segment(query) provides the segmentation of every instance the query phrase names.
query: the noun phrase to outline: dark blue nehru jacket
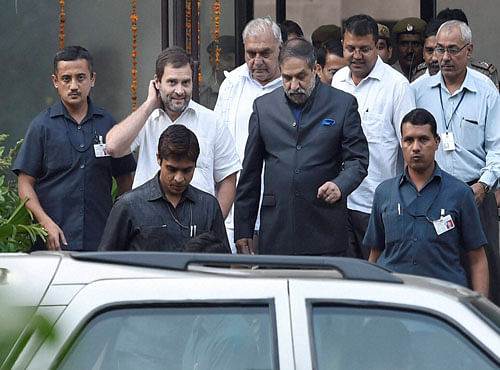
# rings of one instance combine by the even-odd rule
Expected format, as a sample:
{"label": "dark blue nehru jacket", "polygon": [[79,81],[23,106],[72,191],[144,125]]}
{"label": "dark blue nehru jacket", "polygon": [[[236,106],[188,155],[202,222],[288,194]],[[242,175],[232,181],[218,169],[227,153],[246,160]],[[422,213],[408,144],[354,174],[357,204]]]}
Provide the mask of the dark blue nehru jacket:
{"label": "dark blue nehru jacket", "polygon": [[[38,115],[30,124],[22,146],[12,168],[16,174],[22,172],[36,178],[35,189],[44,211],[62,228],[69,246],[61,248],[69,250],[97,250],[107,218],[112,206],[111,190],[112,186],[112,177],[119,177],[135,170],[135,160],[131,154],[118,159],[107,157],[96,158],[93,146],[101,137],[104,143],[107,133],[116,122],[110,114],[98,107],[88,98],[88,113],[79,125],[71,116],[60,100]],[[46,248],[37,244],[34,248]]]}

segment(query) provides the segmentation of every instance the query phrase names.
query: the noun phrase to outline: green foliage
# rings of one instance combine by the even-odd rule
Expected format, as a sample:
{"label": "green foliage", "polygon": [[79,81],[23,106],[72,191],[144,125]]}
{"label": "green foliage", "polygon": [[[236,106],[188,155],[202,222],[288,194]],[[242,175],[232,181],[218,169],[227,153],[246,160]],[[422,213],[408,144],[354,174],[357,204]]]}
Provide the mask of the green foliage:
{"label": "green foliage", "polygon": [[[0,252],[8,252],[29,251],[32,242],[38,236],[45,238],[46,234],[45,230],[38,224],[34,222],[34,218],[32,214],[25,206],[27,199],[22,203],[17,194],[17,181],[9,176],[12,164],[22,143],[22,139],[16,143],[16,145],[5,155],[5,146],[0,146]],[[0,144],[4,142],[8,135],[2,134],[0,137]]]}

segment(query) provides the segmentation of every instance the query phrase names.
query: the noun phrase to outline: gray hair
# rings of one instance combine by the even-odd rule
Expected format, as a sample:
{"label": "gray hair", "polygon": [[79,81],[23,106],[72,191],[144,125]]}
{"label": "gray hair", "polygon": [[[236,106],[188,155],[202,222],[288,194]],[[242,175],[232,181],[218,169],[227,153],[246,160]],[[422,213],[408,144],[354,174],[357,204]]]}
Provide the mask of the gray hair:
{"label": "gray hair", "polygon": [[444,29],[448,29],[454,27],[458,27],[461,33],[461,37],[463,42],[467,44],[472,42],[472,33],[470,27],[465,23],[461,21],[455,20],[451,20],[444,23],[440,26],[436,35],[436,36]]}
{"label": "gray hair", "polygon": [[249,36],[256,37],[254,36],[259,36],[264,33],[269,29],[271,30],[277,42],[279,45],[282,41],[281,31],[279,26],[268,16],[261,18],[256,18],[250,21],[245,27],[242,33],[243,43],[245,43],[245,39]]}

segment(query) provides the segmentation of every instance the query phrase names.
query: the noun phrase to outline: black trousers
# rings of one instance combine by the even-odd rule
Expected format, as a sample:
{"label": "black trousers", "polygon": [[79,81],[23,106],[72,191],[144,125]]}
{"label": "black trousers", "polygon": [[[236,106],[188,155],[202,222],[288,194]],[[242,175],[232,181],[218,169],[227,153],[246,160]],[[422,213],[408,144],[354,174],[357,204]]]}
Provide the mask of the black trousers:
{"label": "black trousers", "polygon": [[348,218],[347,222],[348,232],[348,247],[346,253],[347,257],[358,258],[368,260],[368,258],[371,250],[362,244],[369,222],[370,214],[358,211],[348,209]]}
{"label": "black trousers", "polygon": [[484,247],[488,262],[489,274],[489,299],[499,306],[500,306],[500,267],[499,244],[499,235],[498,210],[494,194],[493,192],[486,195],[483,202],[479,208],[480,219],[482,227],[488,241],[488,244]]}

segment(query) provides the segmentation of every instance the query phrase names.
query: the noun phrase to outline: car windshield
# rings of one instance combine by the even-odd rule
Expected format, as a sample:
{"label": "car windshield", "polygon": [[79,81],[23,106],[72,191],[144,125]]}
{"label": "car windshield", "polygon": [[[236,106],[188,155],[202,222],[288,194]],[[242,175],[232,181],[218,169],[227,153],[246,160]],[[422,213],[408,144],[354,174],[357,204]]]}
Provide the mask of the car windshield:
{"label": "car windshield", "polygon": [[270,369],[278,368],[275,347],[275,338],[269,306],[243,306],[183,307],[143,307],[119,309],[105,312],[97,316],[88,323],[74,342],[57,369],[137,369],[141,370],[170,369]]}
{"label": "car windshield", "polygon": [[322,305],[312,305],[312,315],[316,369],[347,369],[354,370],[369,369],[373,370],[406,369],[499,369],[497,365],[462,333],[441,320],[429,315],[407,311],[365,307],[345,307]]}

